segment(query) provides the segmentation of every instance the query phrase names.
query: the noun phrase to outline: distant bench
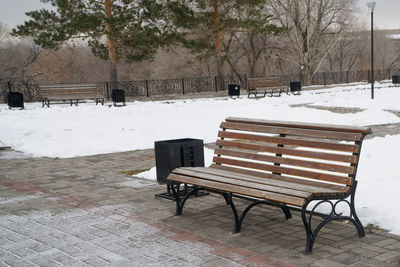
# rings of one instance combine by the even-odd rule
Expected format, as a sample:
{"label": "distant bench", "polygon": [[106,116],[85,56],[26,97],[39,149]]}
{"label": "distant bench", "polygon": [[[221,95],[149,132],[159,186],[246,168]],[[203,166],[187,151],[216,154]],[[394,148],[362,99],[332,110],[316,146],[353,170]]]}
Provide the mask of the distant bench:
{"label": "distant bench", "polygon": [[[290,210],[300,211],[306,234],[306,252],[311,252],[316,236],[325,224],[334,220],[346,220],[350,222],[356,227],[359,237],[363,237],[366,233],[356,213],[354,201],[357,183],[356,176],[362,142],[365,136],[371,133],[371,128],[322,124],[261,120],[230,117],[220,124],[221,129],[218,133],[217,147],[214,152],[213,164],[209,167],[183,167],[175,169],[167,178],[171,184],[176,200],[176,215],[181,215],[185,203],[190,195],[196,194],[199,189],[221,194],[233,211],[235,225],[233,232],[237,233],[241,231],[241,226],[247,213],[254,207],[261,204],[267,204],[280,207],[285,215],[286,219],[292,218]],[[248,200],[250,203],[240,216],[233,202],[233,197]],[[327,213],[319,213],[315,208],[324,204],[330,207]],[[190,190],[182,196],[181,185],[192,185]],[[311,228],[311,222],[314,215],[320,215],[324,219],[317,221]],[[347,212],[343,215],[337,208],[338,204],[347,206]]]}
{"label": "distant bench", "polygon": [[63,103],[70,103],[71,107],[73,104],[78,105],[79,100],[87,100],[85,99],[95,100],[96,104],[100,103],[104,106],[104,96],[99,93],[98,89],[96,84],[54,84],[52,85],[41,85],[39,91],[40,99],[42,102],[42,106],[43,108],[46,104],[49,108],[50,102]]}
{"label": "distant bench", "polygon": [[267,93],[268,94],[272,97],[274,94],[278,94],[280,96],[282,92],[289,93],[289,88],[287,85],[283,85],[278,77],[268,77],[266,78],[247,78],[248,84],[248,97],[250,97],[250,95],[254,95],[255,98],[260,97],[265,97]]}

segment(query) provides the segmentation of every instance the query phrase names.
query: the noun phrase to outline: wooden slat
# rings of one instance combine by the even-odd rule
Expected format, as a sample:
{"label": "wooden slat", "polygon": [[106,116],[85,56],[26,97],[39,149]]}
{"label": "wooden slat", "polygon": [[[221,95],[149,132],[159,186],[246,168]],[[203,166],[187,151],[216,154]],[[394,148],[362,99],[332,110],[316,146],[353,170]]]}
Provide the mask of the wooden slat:
{"label": "wooden slat", "polygon": [[283,187],[279,186],[271,185],[263,183],[259,183],[250,179],[238,179],[234,177],[230,176],[223,176],[214,174],[210,174],[196,171],[188,169],[181,169],[179,168],[173,171],[173,173],[176,174],[188,176],[216,182],[220,182],[226,184],[236,185],[241,186],[247,188],[255,189],[291,196],[299,197],[307,199],[311,198],[311,192],[303,191],[292,188]]}
{"label": "wooden slat", "polygon": [[[287,127],[305,129],[323,130],[328,131],[351,132],[353,133],[370,134],[372,130],[368,127],[351,126],[343,125],[326,124],[310,123],[304,123],[284,121],[265,120],[255,119],[243,118],[231,117],[226,118],[226,122],[232,122],[239,123],[252,124],[268,126]],[[357,140],[359,139],[354,139]]]}
{"label": "wooden slat", "polygon": [[238,123],[222,122],[220,126],[222,129],[226,129],[246,131],[264,133],[268,133],[281,134],[301,136],[310,137],[341,140],[352,141],[356,141],[361,139],[362,135],[358,133],[350,133],[329,131],[313,130],[307,129],[303,129],[284,127],[279,127],[258,125],[250,124]]}
{"label": "wooden slat", "polygon": [[246,188],[239,186],[221,183],[213,181],[204,180],[196,178],[186,176],[178,175],[172,173],[168,176],[168,180],[175,181],[187,184],[195,185],[212,189],[244,195],[263,199],[273,201],[279,203],[287,204],[302,207],[306,203],[306,199],[274,193],[264,191],[250,188]]}
{"label": "wooden slat", "polygon": [[61,91],[66,90],[64,91],[79,90],[93,90],[98,88],[95,86],[77,86],[75,87],[45,87],[40,87],[40,90],[44,91],[46,90],[57,91]]}
{"label": "wooden slat", "polygon": [[40,88],[67,88],[84,87],[97,87],[97,84],[47,84],[45,85],[40,85]]}
{"label": "wooden slat", "polygon": [[284,86],[279,82],[267,82],[269,83],[259,82],[258,83],[252,82],[254,83],[249,83],[249,88],[256,89],[262,89],[282,87]]}
{"label": "wooden slat", "polygon": [[239,133],[235,132],[219,131],[218,133],[218,137],[225,138],[230,138],[242,140],[256,141],[263,142],[279,144],[315,148],[331,150],[350,152],[359,152],[359,146],[355,145],[335,143],[323,141],[294,139],[286,137],[276,137],[247,134]]}
{"label": "wooden slat", "polygon": [[248,81],[249,88],[260,88],[277,87],[281,87],[283,86],[279,78],[273,77],[269,78],[249,78],[247,79]]}
{"label": "wooden slat", "polygon": [[60,94],[83,93],[98,93],[98,91],[96,88],[90,89],[84,88],[86,89],[64,89],[60,90],[56,89],[48,89],[40,90],[40,93],[55,94]]}
{"label": "wooden slat", "polygon": [[357,163],[357,157],[352,155],[335,154],[331,153],[301,150],[281,147],[277,147],[265,145],[246,143],[238,142],[223,140],[217,140],[216,145],[221,146],[235,148],[250,150],[260,152],[264,152],[287,155],[325,160],[329,160],[348,163]]}
{"label": "wooden slat", "polygon": [[303,170],[284,167],[272,165],[258,163],[238,160],[219,157],[214,157],[212,162],[219,164],[224,164],[242,167],[247,168],[256,169],[266,171],[286,174],[296,176],[314,179],[326,181],[348,185],[352,184],[352,179],[349,177],[347,177],[322,173],[314,172]]}
{"label": "wooden slat", "polygon": [[65,101],[72,100],[76,100],[93,99],[97,99],[104,98],[104,96],[99,95],[95,96],[88,95],[84,96],[47,96],[46,99],[51,100],[67,100]]}
{"label": "wooden slat", "polygon": [[253,176],[270,179],[276,179],[280,181],[285,181],[296,184],[304,185],[308,185],[318,187],[322,187],[330,189],[334,191],[341,192],[346,192],[351,188],[348,186],[326,183],[322,181],[312,180],[306,180],[298,178],[281,175],[275,175],[270,173],[252,170],[244,169],[239,168],[225,165],[212,164],[209,168],[227,171],[230,172],[234,172],[240,174],[248,175]]}
{"label": "wooden slat", "polygon": [[334,172],[338,172],[348,174],[354,174],[354,167],[350,166],[346,166],[333,164],[329,164],[311,161],[300,160],[296,159],[286,158],[273,156],[263,155],[252,153],[238,151],[234,151],[225,149],[220,149],[216,148],[213,154],[222,155],[249,159],[269,162],[296,166],[309,168],[322,170]]}
{"label": "wooden slat", "polygon": [[297,183],[293,182],[279,180],[280,177],[269,178],[253,176],[246,174],[242,174],[235,172],[213,168],[206,168],[202,167],[188,168],[182,167],[174,170],[174,173],[179,174],[191,174],[194,172],[199,173],[203,173],[211,175],[227,177],[238,179],[245,181],[249,181],[262,184],[270,185],[279,187],[292,189],[294,188],[297,190],[306,192],[311,193],[315,196],[325,196],[341,194],[345,193],[347,190],[347,188],[343,186],[335,188],[335,190],[328,188],[326,188],[326,184],[320,182],[319,186],[311,185],[306,184],[301,182],[306,182],[306,180],[297,179]]}

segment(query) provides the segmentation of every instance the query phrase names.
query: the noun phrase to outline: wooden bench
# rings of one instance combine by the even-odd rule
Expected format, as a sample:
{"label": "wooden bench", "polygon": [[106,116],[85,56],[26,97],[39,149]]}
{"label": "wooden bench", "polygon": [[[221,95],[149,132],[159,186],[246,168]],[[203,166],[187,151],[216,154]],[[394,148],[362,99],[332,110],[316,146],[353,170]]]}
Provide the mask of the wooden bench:
{"label": "wooden bench", "polygon": [[90,99],[91,100],[95,100],[96,104],[100,103],[104,106],[104,96],[99,93],[98,89],[96,84],[55,84],[53,85],[41,85],[39,91],[40,99],[42,102],[42,106],[43,108],[46,104],[49,108],[50,102],[63,103],[69,102],[72,107],[73,104],[77,105],[80,100]]}
{"label": "wooden bench", "polygon": [[282,92],[289,93],[289,88],[287,85],[283,85],[278,77],[269,77],[265,78],[249,78],[247,79],[248,83],[248,97],[250,97],[250,95],[254,95],[255,98],[260,97],[265,97],[268,93],[271,97],[275,94],[279,95],[280,96]]}
{"label": "wooden bench", "polygon": [[[226,199],[226,204],[230,205],[234,216],[234,232],[240,232],[244,218],[251,208],[260,204],[267,204],[280,207],[283,211],[287,220],[292,217],[290,210],[300,211],[306,233],[306,252],[311,252],[317,234],[325,224],[333,220],[347,220],[356,226],[359,237],[363,237],[365,233],[363,226],[357,216],[354,204],[354,199],[357,185],[356,176],[362,142],[365,136],[371,132],[370,128],[306,123],[273,121],[229,117],[221,123],[216,144],[218,147],[214,152],[213,164],[209,167],[184,167],[175,169],[167,178],[175,195],[176,203],[176,215],[181,215],[185,203],[188,197],[200,190],[205,190],[221,194]],[[249,200],[250,204],[239,217],[233,201],[233,197]],[[311,227],[311,220],[314,215],[322,216],[323,220]],[[321,213],[318,208],[322,204],[328,205],[331,210],[327,213]],[[337,209],[341,205],[347,205],[348,214],[343,214]],[[182,194],[181,185],[190,188],[182,197],[177,197]]]}

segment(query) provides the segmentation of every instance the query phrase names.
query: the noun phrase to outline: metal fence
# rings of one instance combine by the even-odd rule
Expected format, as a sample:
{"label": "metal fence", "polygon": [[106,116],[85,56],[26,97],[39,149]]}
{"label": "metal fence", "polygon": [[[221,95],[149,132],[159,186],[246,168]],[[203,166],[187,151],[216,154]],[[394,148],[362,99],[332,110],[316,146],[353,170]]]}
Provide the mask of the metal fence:
{"label": "metal fence", "polygon": [[[179,79],[157,80],[127,81],[123,81],[116,83],[107,82],[99,83],[100,91],[105,94],[108,99],[111,94],[111,90],[114,88],[125,90],[125,95],[135,97],[146,96],[146,97],[163,95],[184,94],[218,91],[216,84],[217,84],[217,77],[200,77],[198,78],[183,78]],[[224,79],[225,84],[237,84],[244,88],[246,87],[246,75],[242,75],[238,76],[225,76]]]}
{"label": "metal fence", "polygon": [[[186,94],[217,91],[217,77],[200,77],[198,78],[185,78],[177,79],[155,80],[127,81],[122,81],[117,83],[103,82],[98,82],[98,87],[100,92],[110,99],[112,89],[116,88],[125,90],[125,95],[132,97],[144,97],[168,95],[181,94]],[[326,72],[316,73],[310,80],[305,82],[310,85],[325,85],[358,82],[370,80],[371,74],[368,69],[363,71]],[[12,91],[20,92],[24,94],[25,101],[39,101],[39,95],[40,85],[36,84],[27,84],[17,80],[0,80],[0,99],[6,102],[6,96],[10,84]],[[234,76],[224,76],[225,90],[227,90],[227,84],[235,84],[240,85],[242,89],[247,89],[247,75],[236,75]],[[391,75],[396,74],[400,74],[400,69],[383,69],[375,71],[375,80],[380,80],[391,79]],[[300,74],[291,74],[278,76],[283,84],[288,84],[293,81],[305,81],[304,77]]]}

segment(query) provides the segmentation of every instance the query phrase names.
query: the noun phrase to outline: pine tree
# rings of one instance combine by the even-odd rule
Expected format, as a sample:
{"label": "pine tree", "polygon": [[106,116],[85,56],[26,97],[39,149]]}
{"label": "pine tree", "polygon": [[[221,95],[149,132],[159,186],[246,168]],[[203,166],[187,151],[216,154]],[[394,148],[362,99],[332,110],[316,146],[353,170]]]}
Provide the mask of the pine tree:
{"label": "pine tree", "polygon": [[13,29],[12,34],[16,36],[32,36],[36,44],[48,49],[57,49],[67,42],[79,39],[86,41],[94,54],[108,61],[110,73],[110,82],[117,82],[117,61],[120,57],[129,62],[146,60],[153,57],[159,47],[170,44],[180,39],[179,27],[188,23],[192,14],[183,1],[157,0],[41,0],[42,2],[49,3],[53,6],[55,11],[42,9],[26,13],[31,19]]}

